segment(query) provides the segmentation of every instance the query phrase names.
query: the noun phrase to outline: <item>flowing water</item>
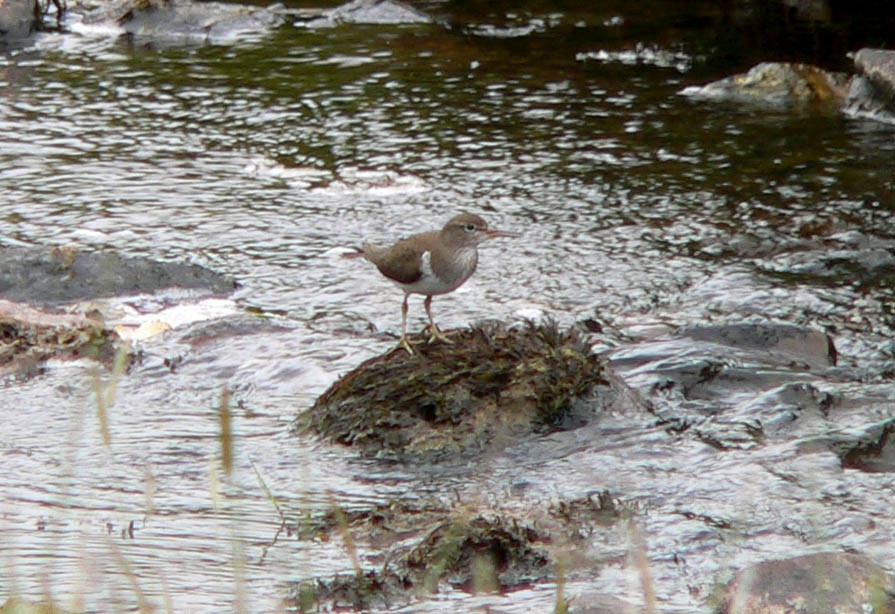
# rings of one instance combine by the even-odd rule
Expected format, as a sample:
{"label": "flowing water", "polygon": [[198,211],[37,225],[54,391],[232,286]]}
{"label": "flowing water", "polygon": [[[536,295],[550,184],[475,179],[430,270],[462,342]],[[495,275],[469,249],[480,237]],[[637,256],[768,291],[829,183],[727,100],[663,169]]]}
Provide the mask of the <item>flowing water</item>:
{"label": "flowing water", "polygon": [[[95,611],[129,611],[144,601],[169,611],[275,611],[292,581],[353,570],[341,542],[303,541],[277,532],[281,519],[269,495],[290,520],[338,504],[351,510],[399,497],[435,497],[446,492],[500,506],[526,506],[605,489],[637,508],[661,611],[699,612],[713,583],[750,562],[817,549],[856,549],[894,572],[891,474],[842,469],[833,453],[798,454],[795,448],[814,437],[892,418],[895,395],[891,382],[895,204],[895,127],[835,116],[700,103],[676,95],[682,87],[742,70],[767,56],[793,57],[795,43],[813,33],[828,46],[801,54],[841,69],[850,38],[808,23],[758,43],[749,12],[723,11],[708,3],[622,3],[441,4],[421,6],[434,20],[423,24],[284,25],[262,36],[228,45],[160,44],[98,32],[41,34],[29,45],[0,55],[0,213],[6,246],[66,246],[203,265],[237,279],[241,288],[216,315],[259,311],[257,330],[189,335],[189,326],[143,342],[143,360],[117,383],[104,444],[95,392],[110,376],[89,363],[52,363],[44,375],[0,388],[0,600],[13,593]],[[604,326],[594,345],[610,351],[627,382],[649,396],[662,369],[709,359],[665,344],[663,335],[683,324],[774,320],[829,331],[839,349],[839,366],[818,376],[730,354],[713,358],[749,373],[745,384],[734,377],[700,399],[658,398],[659,408],[689,422],[726,410],[759,413],[783,387],[804,381],[843,400],[840,423],[818,418],[787,434],[720,453],[702,438],[669,434],[653,415],[616,417],[483,460],[467,470],[425,474],[358,461],[348,452],[291,434],[289,423],[341,374],[396,342],[402,295],[367,264],[338,256],[364,240],[384,241],[439,225],[459,210],[479,212],[494,226],[523,234],[483,246],[477,275],[457,292],[433,302],[441,326],[548,316],[566,326],[585,321]],[[631,534],[610,528],[593,539],[593,568],[574,570],[565,589],[581,606],[600,593],[638,601],[643,591],[626,561]],[[540,585],[507,595],[483,597],[448,591],[421,602],[412,611],[550,611],[557,587]],[[218,408],[224,387],[232,392],[236,453],[234,477],[221,476]],[[411,301],[411,328],[425,323],[421,301]],[[129,303],[147,311],[154,303],[144,297]]]}

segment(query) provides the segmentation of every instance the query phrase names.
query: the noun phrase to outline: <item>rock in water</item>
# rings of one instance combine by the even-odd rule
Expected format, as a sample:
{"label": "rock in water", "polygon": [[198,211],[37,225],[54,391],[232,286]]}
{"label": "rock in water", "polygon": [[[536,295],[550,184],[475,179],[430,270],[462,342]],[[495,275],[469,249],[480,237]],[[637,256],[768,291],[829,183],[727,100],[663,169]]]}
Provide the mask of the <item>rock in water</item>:
{"label": "rock in water", "polygon": [[722,603],[714,610],[719,613],[760,614],[818,613],[837,612],[892,612],[895,605],[890,594],[893,584],[892,578],[881,568],[864,556],[837,552],[826,552],[793,557],[788,559],[760,562],[739,572],[726,588]]}
{"label": "rock in water", "polygon": [[39,13],[38,3],[34,0],[0,0],[0,46],[4,47],[10,43],[20,42],[28,38],[38,25],[37,20]]}
{"label": "rock in water", "polygon": [[688,86],[678,93],[696,99],[717,100],[771,107],[780,109],[815,105],[836,110],[840,108],[846,95],[848,84],[848,75],[827,72],[815,66],[793,63],[764,62],[755,66],[746,73],[735,75],[701,86]]}
{"label": "rock in water", "polygon": [[172,262],[166,263],[140,258],[125,257],[111,252],[94,252],[62,247],[49,250],[41,248],[6,248],[0,251],[0,298],[37,306],[58,306],[63,304],[106,297],[150,293],[169,288],[182,288],[195,289],[218,295],[230,294],[237,287],[232,280],[197,265]]}
{"label": "rock in water", "polygon": [[643,405],[635,393],[610,371],[604,359],[594,354],[575,331],[560,332],[555,325],[529,325],[522,327],[487,326],[449,333],[453,343],[416,344],[414,356],[400,350],[370,359],[339,380],[317,400],[313,407],[299,417],[297,424],[338,443],[353,446],[366,456],[410,460],[434,461],[470,456],[505,446],[527,435],[579,427],[605,409],[625,409]]}
{"label": "rock in water", "polygon": [[0,376],[22,380],[37,375],[45,361],[51,358],[93,358],[107,365],[111,365],[121,347],[120,340],[115,331],[106,328],[102,322],[78,315],[53,313],[36,309],[29,306],[0,299]]}

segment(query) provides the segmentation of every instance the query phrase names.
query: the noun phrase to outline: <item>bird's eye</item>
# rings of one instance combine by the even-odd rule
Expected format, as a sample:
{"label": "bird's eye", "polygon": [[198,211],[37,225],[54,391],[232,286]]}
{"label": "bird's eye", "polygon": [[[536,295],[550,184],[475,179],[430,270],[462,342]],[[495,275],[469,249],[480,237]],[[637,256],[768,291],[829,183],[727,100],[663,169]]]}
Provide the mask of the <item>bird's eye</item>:
{"label": "bird's eye", "polygon": [[476,226],[472,223],[467,223],[465,226],[465,230],[468,232],[472,232],[476,230]]}

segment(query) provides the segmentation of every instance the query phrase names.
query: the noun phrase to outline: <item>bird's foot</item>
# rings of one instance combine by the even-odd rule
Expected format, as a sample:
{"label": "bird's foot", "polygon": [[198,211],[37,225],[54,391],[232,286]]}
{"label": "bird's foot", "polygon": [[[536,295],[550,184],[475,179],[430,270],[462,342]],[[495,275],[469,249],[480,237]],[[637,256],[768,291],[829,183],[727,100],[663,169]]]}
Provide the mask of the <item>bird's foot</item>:
{"label": "bird's foot", "polygon": [[439,341],[448,344],[452,344],[453,342],[449,337],[436,326],[433,324],[426,326],[426,329],[429,333],[429,338],[428,343],[434,343],[435,341]]}
{"label": "bird's foot", "polygon": [[400,349],[402,348],[408,352],[408,354],[412,355],[415,353],[406,335],[402,335],[399,341],[396,349]]}

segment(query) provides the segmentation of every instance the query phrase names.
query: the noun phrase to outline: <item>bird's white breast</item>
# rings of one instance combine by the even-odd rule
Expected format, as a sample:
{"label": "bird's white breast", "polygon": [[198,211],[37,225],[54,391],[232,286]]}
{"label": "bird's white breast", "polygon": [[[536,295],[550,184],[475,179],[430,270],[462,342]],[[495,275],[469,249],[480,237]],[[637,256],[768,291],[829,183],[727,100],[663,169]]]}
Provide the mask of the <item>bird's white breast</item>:
{"label": "bird's white breast", "polygon": [[410,284],[398,284],[408,293],[431,295],[444,294],[452,291],[462,285],[475,269],[477,262],[477,254],[475,249],[458,251],[455,255],[455,261],[459,269],[463,270],[463,275],[455,279],[442,279],[435,274],[432,267],[430,250],[422,253],[420,263],[422,274],[419,280]]}

